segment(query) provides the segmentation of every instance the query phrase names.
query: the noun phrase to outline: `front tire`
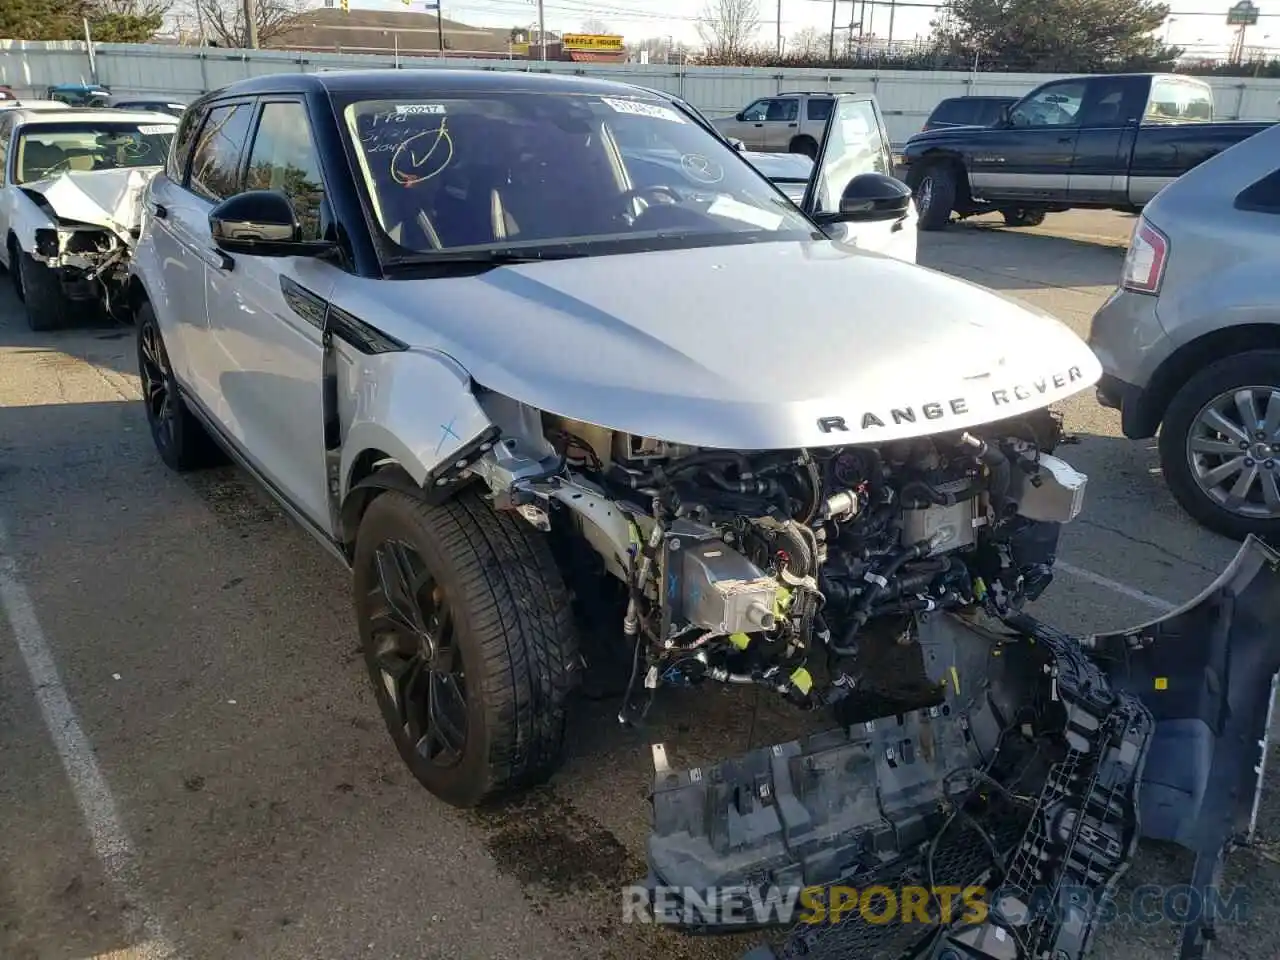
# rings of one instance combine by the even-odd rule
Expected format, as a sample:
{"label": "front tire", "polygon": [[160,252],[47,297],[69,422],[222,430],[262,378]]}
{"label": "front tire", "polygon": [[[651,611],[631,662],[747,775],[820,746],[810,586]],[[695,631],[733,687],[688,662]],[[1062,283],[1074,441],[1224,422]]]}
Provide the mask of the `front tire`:
{"label": "front tire", "polygon": [[24,303],[29,327],[34,332],[44,332],[74,326],[73,313],[76,304],[63,293],[57,272],[25,252],[18,251],[15,281],[19,298]]}
{"label": "front tire", "polygon": [[164,463],[172,470],[183,473],[223,463],[226,458],[182,399],[151,304],[144,301],[135,312],[137,331],[137,351],[144,406],[153,441]]}
{"label": "front tire", "polygon": [[818,144],[812,137],[806,136],[801,136],[793,139],[788,147],[790,153],[803,155],[811,159],[816,159],[818,150]]}
{"label": "front tire", "polygon": [[951,214],[954,209],[958,190],[957,174],[954,167],[948,163],[934,163],[927,166],[917,175],[913,177],[913,195],[919,218],[919,230],[934,231],[943,229],[950,221]]}
{"label": "front tire", "polygon": [[1165,414],[1159,438],[1159,452],[1163,474],[1175,499],[1192,518],[1208,529],[1238,541],[1251,533],[1274,543],[1280,540],[1280,350],[1253,350],[1222,359],[1196,374],[1175,394]]}
{"label": "front tire", "polygon": [[559,766],[563,753],[569,699],[580,678],[580,658],[569,596],[545,539],[512,514],[496,512],[476,494],[465,494],[435,507],[402,492],[389,491],[375,498],[362,518],[357,535],[353,567],[354,604],[368,671],[389,733],[409,770],[434,795],[453,806],[467,808],[544,780]]}

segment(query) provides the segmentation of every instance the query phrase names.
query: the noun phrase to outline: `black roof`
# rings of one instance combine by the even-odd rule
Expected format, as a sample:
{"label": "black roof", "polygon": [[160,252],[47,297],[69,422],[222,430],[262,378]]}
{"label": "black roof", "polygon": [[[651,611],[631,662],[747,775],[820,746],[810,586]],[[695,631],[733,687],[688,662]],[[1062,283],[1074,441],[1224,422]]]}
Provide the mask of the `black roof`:
{"label": "black roof", "polygon": [[641,90],[629,84],[582,76],[548,73],[534,73],[511,69],[483,70],[437,68],[387,69],[330,71],[317,73],[284,73],[265,75],[234,82],[214,92],[216,96],[294,93],[322,93],[363,95],[378,99],[408,96],[494,92],[561,93],[591,93],[635,96]]}

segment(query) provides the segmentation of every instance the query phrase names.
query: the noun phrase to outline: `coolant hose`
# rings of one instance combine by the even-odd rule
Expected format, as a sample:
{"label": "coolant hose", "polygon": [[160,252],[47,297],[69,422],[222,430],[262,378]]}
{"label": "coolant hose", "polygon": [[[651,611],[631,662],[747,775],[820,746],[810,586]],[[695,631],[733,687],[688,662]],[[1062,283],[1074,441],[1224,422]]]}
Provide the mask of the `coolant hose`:
{"label": "coolant hose", "polygon": [[832,644],[831,649],[837,656],[855,656],[857,652],[856,637],[870,617],[873,605],[881,599],[888,588],[891,580],[902,566],[911,561],[927,555],[933,548],[933,541],[925,540],[904,548],[892,557],[878,574],[867,573],[864,578],[872,582],[872,586],[861,596],[840,644]]}
{"label": "coolant hose", "polygon": [[976,456],[989,470],[989,493],[998,518],[1003,518],[1003,508],[1007,498],[1011,480],[1011,469],[1007,457],[996,447],[966,432],[961,437],[961,442],[974,450]]}
{"label": "coolant hose", "polygon": [[[950,506],[965,500],[970,499],[973,494],[971,487],[967,486],[962,490],[950,493],[944,493],[922,479],[905,483],[900,492],[900,499],[905,507],[910,507],[920,502],[942,506]],[[919,495],[914,499],[909,495],[913,493]]]}

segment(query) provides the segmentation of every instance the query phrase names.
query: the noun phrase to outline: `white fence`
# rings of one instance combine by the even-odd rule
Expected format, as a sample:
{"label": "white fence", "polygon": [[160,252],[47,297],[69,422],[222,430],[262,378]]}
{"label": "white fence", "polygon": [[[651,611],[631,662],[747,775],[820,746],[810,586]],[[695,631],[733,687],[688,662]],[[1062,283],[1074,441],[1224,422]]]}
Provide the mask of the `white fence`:
{"label": "white fence", "polygon": [[[897,143],[919,130],[932,108],[945,97],[969,94],[1020,95],[1052,75],[948,72],[669,66],[671,65],[546,63],[512,60],[473,60],[400,57],[400,68],[433,67],[533,70],[587,74],[655,87],[681,96],[712,117],[732,114],[757,97],[788,90],[819,90],[876,94],[893,140]],[[205,92],[243,78],[271,73],[396,66],[394,56],[264,50],[254,51],[156,45],[94,44],[94,71],[84,42],[38,42],[0,40],[0,82],[26,95],[41,93],[51,84],[97,81],[110,87],[113,94],[164,96],[187,102]],[[1225,119],[1280,119],[1280,80],[1227,77],[1208,78],[1214,89],[1218,115]]]}

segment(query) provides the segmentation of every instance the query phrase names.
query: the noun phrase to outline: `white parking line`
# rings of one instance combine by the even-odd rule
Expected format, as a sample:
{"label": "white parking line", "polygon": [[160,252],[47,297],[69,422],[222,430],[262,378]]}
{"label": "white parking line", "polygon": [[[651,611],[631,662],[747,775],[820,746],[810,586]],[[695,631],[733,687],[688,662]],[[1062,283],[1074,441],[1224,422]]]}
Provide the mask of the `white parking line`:
{"label": "white parking line", "polygon": [[98,767],[94,751],[79,722],[56,667],[27,590],[18,577],[17,566],[10,554],[7,530],[0,523],[0,600],[28,672],[43,718],[60,757],[90,835],[92,846],[118,896],[129,904],[123,919],[130,937],[140,942],[132,948],[134,956],[148,960],[169,960],[179,954],[162,932],[158,922],[140,894],[134,849],[117,815],[114,799]]}
{"label": "white parking line", "polygon": [[1172,612],[1178,605],[1133,587],[1124,584],[1088,570],[1057,559],[1054,565],[1055,569],[1077,578],[1112,591],[1128,598],[1152,607],[1164,613]]}

